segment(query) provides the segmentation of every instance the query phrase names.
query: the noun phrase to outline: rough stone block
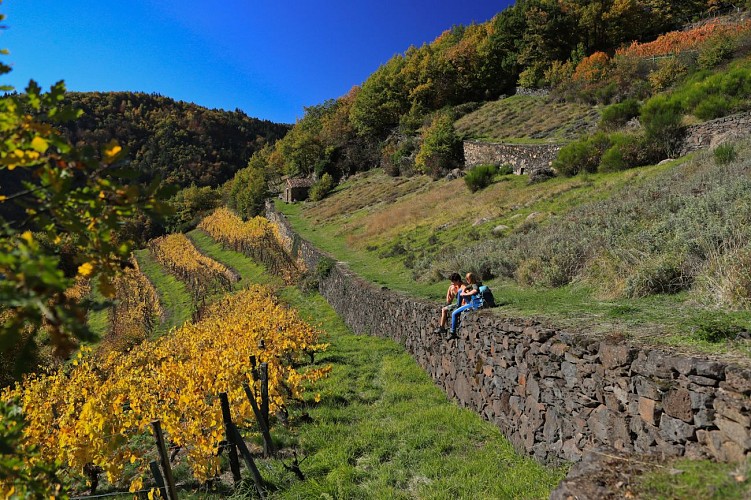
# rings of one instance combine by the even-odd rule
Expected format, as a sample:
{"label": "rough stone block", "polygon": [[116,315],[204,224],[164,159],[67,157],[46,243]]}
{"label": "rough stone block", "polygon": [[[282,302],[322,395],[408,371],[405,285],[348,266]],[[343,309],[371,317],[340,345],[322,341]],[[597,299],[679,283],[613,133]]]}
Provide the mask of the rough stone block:
{"label": "rough stone block", "polygon": [[660,432],[660,436],[668,442],[677,443],[681,443],[694,437],[696,430],[694,426],[687,423],[682,420],[665,415],[662,415],[659,426]]}
{"label": "rough stone block", "polygon": [[693,414],[691,398],[689,391],[683,388],[678,388],[667,392],[663,398],[663,408],[666,414],[684,421],[684,422],[691,423],[693,418]]}
{"label": "rough stone block", "polygon": [[582,451],[578,445],[578,439],[574,438],[575,439],[570,439],[564,442],[562,449],[563,458],[571,462],[576,462],[580,460],[582,456]]}
{"label": "rough stone block", "polygon": [[599,358],[603,366],[607,369],[612,369],[630,364],[636,356],[637,350],[630,347],[624,344],[613,344],[605,342],[601,342],[599,350]]}
{"label": "rough stone block", "polygon": [[702,386],[713,387],[717,387],[719,384],[719,380],[712,378],[696,375],[689,375],[688,378],[692,383]]}
{"label": "rough stone block", "polygon": [[639,414],[642,420],[649,425],[656,426],[660,414],[660,410],[658,402],[649,398],[639,397]]}
{"label": "rough stone block", "polygon": [[723,437],[736,443],[743,448],[743,452],[751,449],[751,434],[750,429],[732,420],[720,416],[716,416],[715,423],[721,432]]}
{"label": "rough stone block", "polygon": [[748,411],[732,399],[724,397],[718,397],[713,404],[716,414],[734,421],[747,428],[751,426],[751,417],[748,413]]}
{"label": "rough stone block", "polygon": [[712,378],[718,380],[724,380],[725,376],[725,365],[716,361],[704,360],[698,360],[695,365],[695,372],[697,376]]}
{"label": "rough stone block", "polygon": [[751,394],[751,370],[730,366],[725,369],[725,384],[732,390],[748,395]]}
{"label": "rough stone block", "polygon": [[651,399],[658,400],[662,400],[662,390],[658,385],[651,380],[637,375],[634,379],[635,392],[640,396]]}

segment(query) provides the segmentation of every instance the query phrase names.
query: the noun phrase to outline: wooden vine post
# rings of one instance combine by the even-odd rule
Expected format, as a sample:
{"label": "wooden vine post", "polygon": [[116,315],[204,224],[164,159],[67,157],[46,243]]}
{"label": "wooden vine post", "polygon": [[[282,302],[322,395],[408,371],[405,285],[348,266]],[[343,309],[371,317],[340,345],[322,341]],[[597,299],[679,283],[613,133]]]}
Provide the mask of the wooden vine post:
{"label": "wooden vine post", "polygon": [[159,419],[151,422],[158,451],[162,469],[167,484],[166,485],[168,497],[169,500],[178,500],[175,484],[165,443]]}
{"label": "wooden vine post", "polygon": [[220,402],[225,431],[225,435],[229,456],[230,467],[235,485],[237,485],[241,480],[239,459],[237,453],[235,435],[231,418],[230,409],[227,393],[223,392],[219,394]]}

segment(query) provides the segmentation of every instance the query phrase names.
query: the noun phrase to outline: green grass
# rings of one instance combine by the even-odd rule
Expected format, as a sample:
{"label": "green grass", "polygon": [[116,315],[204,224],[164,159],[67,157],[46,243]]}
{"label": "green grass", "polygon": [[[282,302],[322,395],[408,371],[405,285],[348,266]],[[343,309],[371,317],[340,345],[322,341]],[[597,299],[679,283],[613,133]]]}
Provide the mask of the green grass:
{"label": "green grass", "polygon": [[534,144],[554,142],[567,142],[594,128],[599,118],[599,112],[594,108],[577,103],[554,102],[545,97],[525,96],[514,96],[500,100],[489,102],[472,112],[461,117],[455,124],[456,133],[463,139],[474,139],[492,142],[511,142],[521,144]]}
{"label": "green grass", "polygon": [[751,482],[749,482],[749,463],[729,464],[712,462],[707,460],[693,461],[683,459],[678,460],[644,475],[636,480],[634,486],[639,498],[648,498],[658,500],[729,499],[746,499],[751,497]]}
{"label": "green grass", "polygon": [[[87,325],[94,337],[91,343],[97,343],[106,336],[110,328],[109,321],[109,315],[110,307],[98,310],[90,310],[87,315]],[[104,302],[105,300],[104,296],[100,293],[95,282],[92,282],[91,291],[91,300],[98,304]]]}
{"label": "green grass", "polygon": [[201,230],[197,229],[186,234],[196,247],[205,255],[214,259],[230,268],[240,275],[241,279],[233,284],[235,290],[245,288],[251,284],[255,283],[264,285],[271,284],[281,285],[281,280],[268,275],[262,266],[254,262],[242,254],[234,251],[223,248],[221,244],[211,238],[208,234]]}
{"label": "green grass", "polygon": [[[332,375],[316,384],[314,391],[320,393],[320,403],[315,404],[309,394],[305,408],[314,422],[298,426],[286,439],[295,442],[305,458],[302,468],[308,479],[304,482],[297,481],[276,462],[264,463],[273,470],[270,481],[278,488],[272,498],[545,498],[565,473],[564,469],[545,468],[530,458],[518,456],[498,429],[469,410],[461,409],[449,401],[401,346],[389,340],[352,334],[320,295],[307,295],[294,288],[286,288],[281,297],[304,316],[326,331],[330,348],[317,357],[316,364],[332,364]],[[299,410],[292,414],[292,422],[301,415]]]}
{"label": "green grass", "polygon": [[[274,486],[270,498],[545,498],[563,476],[566,470],[543,467],[530,458],[518,456],[498,429],[471,411],[459,408],[444,395],[399,344],[389,340],[353,334],[320,295],[305,293],[294,287],[284,287],[278,292],[281,300],[298,310],[303,318],[325,332],[324,340],[330,344],[327,351],[316,356],[315,365],[332,365],[332,374],[311,387],[302,406],[290,409],[290,426],[275,425],[271,432],[275,442],[286,449],[284,463],[291,464],[290,449],[297,449],[307,481],[300,482],[277,460],[259,460],[259,468],[265,480]],[[189,235],[203,252],[239,272],[247,282],[276,283],[243,255],[222,249],[204,233],[194,232]],[[251,497],[252,485],[248,485],[236,497]],[[315,393],[320,394],[320,402],[315,402]]]}
{"label": "green grass", "polygon": [[[661,179],[693,175],[705,168],[704,157],[695,155],[684,160],[620,172],[554,179],[538,185],[528,185],[524,176],[511,176],[473,195],[469,194],[461,179],[452,181],[417,178],[397,181],[376,170],[356,176],[340,186],[332,196],[318,203],[276,205],[302,237],[346,263],[353,271],[371,282],[418,297],[440,302],[448,282],[436,273],[437,269],[465,271],[483,248],[488,249],[515,235],[541,228],[555,228],[559,220],[575,210],[591,218],[593,203],[617,199],[628,189],[632,193],[665,185]],[[740,362],[751,358],[751,345],[745,340],[708,341],[723,335],[708,335],[701,329],[708,309],[696,300],[696,293],[660,294],[636,299],[617,294],[618,283],[577,280],[563,287],[526,286],[505,277],[487,281],[499,302],[498,314],[535,318],[555,326],[602,336],[616,335],[655,344],[682,346],[701,353],[723,354]],[[747,330],[751,328],[751,310],[712,309],[710,314],[722,316],[728,325]],[[508,227],[497,235],[492,230],[501,225]],[[626,212],[613,215],[621,220],[628,217]],[[657,200],[682,199],[676,195],[673,199],[665,196]],[[618,203],[609,203],[604,206],[619,208]],[[616,292],[604,293],[609,287]]]}
{"label": "green grass", "polygon": [[161,324],[156,328],[155,335],[162,334],[181,325],[192,317],[193,305],[190,294],[183,283],[165,270],[152,258],[148,250],[143,249],[133,252],[141,269],[155,287],[159,296],[160,302],[165,311],[165,316]]}

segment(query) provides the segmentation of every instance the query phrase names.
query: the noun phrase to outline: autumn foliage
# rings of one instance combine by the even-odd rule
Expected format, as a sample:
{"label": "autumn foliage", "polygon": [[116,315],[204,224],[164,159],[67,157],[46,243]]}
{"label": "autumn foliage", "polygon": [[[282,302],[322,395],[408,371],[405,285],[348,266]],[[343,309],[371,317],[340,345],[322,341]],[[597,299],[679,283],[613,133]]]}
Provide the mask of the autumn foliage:
{"label": "autumn foliage", "polygon": [[646,57],[666,55],[674,55],[689,50],[696,50],[713,38],[721,36],[736,36],[751,31],[751,21],[748,20],[730,24],[709,23],[690,30],[669,32],[662,35],[652,42],[644,43],[634,42],[616,52],[616,56],[629,56]]}
{"label": "autumn foliage", "polygon": [[[140,489],[150,461],[139,441],[150,440],[150,421],[159,419],[172,444],[185,450],[186,459],[196,479],[204,481],[219,473],[220,459],[216,452],[224,435],[218,393],[228,393],[234,420],[242,423],[254,417],[241,384],[246,382],[253,387],[251,356],[268,364],[270,404],[271,413],[286,406],[290,400],[302,398],[306,384],[327,375],[331,367],[295,368],[296,364],[308,359],[307,353],[324,350],[327,346],[319,341],[321,333],[301,320],[295,312],[281,304],[265,290],[257,287],[229,296],[209,307],[203,321],[186,324],[167,336],[140,344],[126,354],[114,353],[102,361],[83,349],[70,367],[27,378],[23,383],[3,391],[2,401],[20,400],[27,424],[23,432],[23,441],[37,446],[41,455],[35,459],[50,463],[58,460],[73,477],[79,475],[87,463],[103,468],[110,482],[129,481],[132,490]],[[126,464],[134,464],[136,470],[128,478],[123,475]],[[8,491],[0,481],[0,493]]]}

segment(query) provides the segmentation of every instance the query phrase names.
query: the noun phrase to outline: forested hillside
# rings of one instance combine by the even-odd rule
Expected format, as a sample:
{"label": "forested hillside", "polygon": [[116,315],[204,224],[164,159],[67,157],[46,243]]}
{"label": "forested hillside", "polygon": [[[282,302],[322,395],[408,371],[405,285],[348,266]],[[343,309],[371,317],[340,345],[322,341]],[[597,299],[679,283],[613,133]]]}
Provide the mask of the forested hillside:
{"label": "forested hillside", "polygon": [[[645,102],[696,72],[710,70],[746,53],[749,47],[749,24],[741,16],[715,17],[719,12],[737,11],[737,6],[715,1],[659,1],[643,0],[592,2],[530,0],[517,2],[486,23],[452,27],[431,43],[411,48],[391,58],[346,95],[307,108],[304,116],[277,146],[257,153],[250,170],[235,180],[244,188],[234,187],[237,192],[253,191],[251,185],[282,175],[317,176],[320,185],[311,193],[314,200],[324,197],[341,178],[379,166],[394,176],[424,173],[436,178],[462,163],[461,137],[467,139],[466,133],[453,130],[455,121],[483,104],[514,93],[517,86],[549,89],[553,100],[597,106],[617,104],[633,99]],[[658,102],[642,113],[647,122],[647,135],[661,128],[667,113],[667,135],[677,133],[675,109]],[[637,164],[668,156],[673,138],[656,133],[646,138],[648,154],[632,160]],[[238,203],[229,198],[236,208],[251,207],[250,216],[258,209],[259,203]],[[500,139],[492,130],[481,130],[481,137]],[[737,104],[723,107],[723,114],[740,109]],[[632,107],[628,118],[641,114]],[[545,111],[540,111],[538,121],[545,120]]]}
{"label": "forested hillside", "polygon": [[138,181],[147,182],[158,176],[168,183],[183,187],[193,184],[200,186],[216,186],[228,180],[236,171],[245,166],[251,155],[267,144],[272,144],[288,131],[290,126],[250,117],[239,110],[231,111],[215,110],[153,94],[122,92],[68,93],[66,97],[70,104],[84,112],[83,117],[64,125],[74,144],[93,146],[97,150],[115,138],[127,151],[131,167],[138,171]]}

